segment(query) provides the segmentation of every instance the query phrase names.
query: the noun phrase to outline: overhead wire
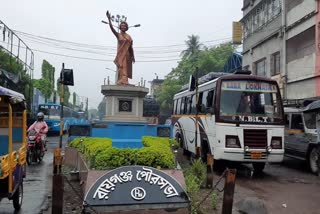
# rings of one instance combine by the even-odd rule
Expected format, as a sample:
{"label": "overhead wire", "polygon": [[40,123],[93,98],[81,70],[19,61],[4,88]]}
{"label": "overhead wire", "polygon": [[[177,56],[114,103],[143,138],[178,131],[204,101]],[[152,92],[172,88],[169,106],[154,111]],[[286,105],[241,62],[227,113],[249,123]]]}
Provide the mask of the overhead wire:
{"label": "overhead wire", "polygon": [[[31,49],[35,52],[38,52],[48,54],[57,56],[61,56],[71,58],[87,60],[95,61],[99,61],[103,62],[104,61],[108,62],[112,62],[115,60],[113,59],[106,59],[96,58],[84,57],[72,55],[63,54],[51,52],[37,49]],[[175,58],[177,59],[172,59],[154,60],[139,60],[135,62],[160,62],[177,61],[181,59],[179,58]],[[18,47],[18,45],[14,44],[12,45]],[[1,41],[0,41],[1,43],[5,43]]]}
{"label": "overhead wire", "polygon": [[[44,45],[58,49],[80,52],[87,54],[94,54],[102,56],[107,56],[114,57],[116,53],[116,48],[112,46],[93,45],[89,44],[68,41],[51,38],[32,34],[20,31],[15,30],[15,33],[22,34],[19,36],[23,36],[28,41],[38,45]],[[186,44],[175,44],[173,45],[156,46],[142,47],[139,48],[164,48],[166,49],[152,50],[140,50],[136,51],[141,59],[136,62],[160,62],[177,61],[181,59],[180,56],[181,52],[186,49],[176,48],[182,46],[186,47]],[[48,54],[78,59],[98,61],[105,61],[112,62],[114,59],[104,59],[92,57],[88,57],[80,56],[69,54],[63,54],[44,50],[40,49],[33,49],[33,51]],[[201,48],[203,49],[210,48],[219,45],[223,42],[230,41],[231,38],[222,38],[220,39],[210,40],[202,43],[211,43],[220,41],[220,43],[212,44],[209,46],[205,46]],[[111,51],[111,53],[106,53],[106,50]],[[135,49],[140,47],[134,47]],[[175,49],[169,49],[173,47]]]}
{"label": "overhead wire", "polygon": [[[27,37],[31,37],[39,39],[44,39],[50,41],[64,43],[81,47],[87,47],[95,49],[109,49],[116,50],[117,48],[113,46],[109,46],[95,45],[83,43],[73,42],[64,40],[60,40],[42,36],[37,35],[23,32],[21,31],[15,30],[16,33],[21,34]],[[147,46],[143,47],[135,46],[135,49],[141,49],[139,48],[145,49],[150,48],[154,49],[155,48],[162,48],[181,47],[185,47],[188,45],[184,44],[174,44],[170,45],[166,45],[152,46]],[[210,40],[202,42],[202,44],[210,43],[219,41],[224,40],[231,39],[231,37],[227,37],[227,38],[216,39],[214,40]]]}

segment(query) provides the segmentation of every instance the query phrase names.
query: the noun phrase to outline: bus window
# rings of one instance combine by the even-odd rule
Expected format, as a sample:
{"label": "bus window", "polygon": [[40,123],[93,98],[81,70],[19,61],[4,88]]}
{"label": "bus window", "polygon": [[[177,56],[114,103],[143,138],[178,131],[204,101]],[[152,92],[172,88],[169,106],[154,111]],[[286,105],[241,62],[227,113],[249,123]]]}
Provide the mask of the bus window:
{"label": "bus window", "polygon": [[200,92],[199,95],[198,99],[198,103],[197,107],[198,109],[198,113],[202,114],[200,113],[206,113],[203,111],[202,104],[203,96],[203,92]]}
{"label": "bus window", "polygon": [[213,104],[214,90],[212,90],[208,92],[206,100],[206,112],[209,113],[213,113]]}
{"label": "bus window", "polygon": [[189,96],[190,97],[186,97],[185,107],[186,105],[185,110],[185,114],[190,114],[191,110],[191,106],[192,100],[191,102],[191,97]]}
{"label": "bus window", "polygon": [[184,114],[185,112],[184,113],[185,105],[185,97],[181,98],[181,103],[180,110],[180,114]]}
{"label": "bus window", "polygon": [[200,108],[201,108],[201,112],[205,114],[206,112],[207,99],[206,99],[208,95],[208,91],[204,91],[203,93],[202,100]]}
{"label": "bus window", "polygon": [[192,95],[191,100],[191,114],[196,114],[197,113],[196,110],[197,105],[196,104],[196,95]]}
{"label": "bus window", "polygon": [[177,100],[174,100],[173,105],[173,107],[172,114],[176,114],[176,112]]}
{"label": "bus window", "polygon": [[180,112],[181,99],[180,97],[177,101],[176,111],[176,115],[177,113],[179,116]]}

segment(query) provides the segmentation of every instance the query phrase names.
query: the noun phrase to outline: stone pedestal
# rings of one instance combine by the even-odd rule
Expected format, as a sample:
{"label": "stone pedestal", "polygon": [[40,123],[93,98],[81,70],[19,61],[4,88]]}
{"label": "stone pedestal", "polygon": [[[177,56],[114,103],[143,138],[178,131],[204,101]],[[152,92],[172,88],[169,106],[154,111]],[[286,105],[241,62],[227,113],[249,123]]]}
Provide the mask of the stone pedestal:
{"label": "stone pedestal", "polygon": [[111,122],[147,122],[143,115],[143,99],[148,93],[150,89],[143,87],[136,86],[106,85],[102,85],[101,89],[101,93],[105,96],[106,100],[106,113],[104,121]]}

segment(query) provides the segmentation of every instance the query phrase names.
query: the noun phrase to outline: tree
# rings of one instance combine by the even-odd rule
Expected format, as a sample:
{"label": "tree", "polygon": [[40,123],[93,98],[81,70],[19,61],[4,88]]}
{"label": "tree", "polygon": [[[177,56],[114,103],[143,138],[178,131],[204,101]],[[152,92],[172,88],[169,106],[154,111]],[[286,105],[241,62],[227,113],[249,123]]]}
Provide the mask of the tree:
{"label": "tree", "polygon": [[184,58],[189,59],[195,59],[198,55],[201,49],[202,45],[199,40],[199,36],[193,35],[189,36],[188,35],[188,40],[186,41],[185,42],[187,46],[187,49],[181,52],[181,56]]}
{"label": "tree", "polygon": [[[71,106],[73,105],[69,103],[70,96],[71,94],[68,86],[64,86],[64,105],[72,107]],[[57,91],[60,97],[61,97],[62,93],[61,92],[61,86],[60,79],[58,79],[57,82]]]}
{"label": "tree", "polygon": [[17,77],[17,82],[12,81],[5,76],[0,74],[0,85],[8,88],[18,92],[24,94],[27,101],[30,103],[31,98],[28,96],[32,95],[29,93],[30,87],[32,87],[30,76],[25,69],[24,65],[17,60],[16,57],[13,57],[8,53],[4,50],[0,48],[0,69],[2,69],[9,74],[14,76]]}
{"label": "tree", "polygon": [[199,37],[194,35],[188,36],[189,40],[185,41],[189,47],[180,54],[183,56],[177,67],[172,69],[170,73],[166,77],[160,88],[156,90],[155,95],[158,103],[160,103],[162,113],[163,112],[168,112],[172,110],[173,106],[173,96],[180,90],[182,86],[188,83],[190,75],[195,74],[196,67],[198,67],[198,77],[200,77],[211,72],[222,72],[224,65],[229,57],[235,49],[231,43],[227,43],[221,44],[217,46],[200,50],[201,44],[199,41]]}
{"label": "tree", "polygon": [[55,69],[48,61],[44,60],[43,59],[42,66],[42,78],[37,80],[38,79],[33,80],[34,87],[40,90],[45,97],[45,98],[46,103],[49,98],[50,98],[54,91],[54,77]]}

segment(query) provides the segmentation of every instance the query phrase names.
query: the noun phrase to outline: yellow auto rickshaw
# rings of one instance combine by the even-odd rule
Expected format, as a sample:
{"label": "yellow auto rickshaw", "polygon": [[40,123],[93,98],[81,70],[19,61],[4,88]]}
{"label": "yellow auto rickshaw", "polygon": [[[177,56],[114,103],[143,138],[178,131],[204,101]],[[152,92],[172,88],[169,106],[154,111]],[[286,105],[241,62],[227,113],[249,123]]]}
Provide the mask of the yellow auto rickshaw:
{"label": "yellow auto rickshaw", "polygon": [[[13,205],[15,210],[19,210],[21,208],[23,196],[23,180],[26,175],[26,156],[27,152],[26,141],[26,115],[27,117],[26,108],[26,104],[24,95],[0,86],[0,201],[4,198],[8,198],[9,200],[13,200]],[[0,205],[0,211],[1,209],[1,203]]]}

